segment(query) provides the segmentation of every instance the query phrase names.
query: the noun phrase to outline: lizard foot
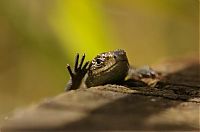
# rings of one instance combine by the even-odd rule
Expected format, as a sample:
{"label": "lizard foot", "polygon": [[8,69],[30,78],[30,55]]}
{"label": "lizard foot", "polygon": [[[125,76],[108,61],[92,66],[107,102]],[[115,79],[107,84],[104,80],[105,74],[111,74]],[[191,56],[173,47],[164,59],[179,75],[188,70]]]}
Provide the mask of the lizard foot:
{"label": "lizard foot", "polygon": [[141,78],[156,78],[158,75],[159,74],[150,67],[148,66],[144,66],[142,67],[135,70],[137,71],[135,71],[138,77]]}
{"label": "lizard foot", "polygon": [[148,66],[144,66],[142,67],[137,69],[133,69],[133,67],[130,72],[129,78],[133,79],[134,80],[141,81],[148,85],[149,86],[154,87],[160,79],[160,73],[159,73],[155,71],[151,68]]}
{"label": "lizard foot", "polygon": [[87,72],[91,66],[92,63],[91,63],[88,61],[83,65],[85,57],[85,54],[83,55],[81,59],[80,64],[78,64],[79,62],[79,54],[77,53],[75,60],[74,70],[72,71],[70,66],[71,65],[67,64],[67,68],[71,78],[69,82],[68,83],[67,87],[66,87],[65,91],[78,89],[81,84],[82,80]]}
{"label": "lizard foot", "polygon": [[145,82],[148,86],[153,87],[155,87],[158,82],[160,79],[160,73],[155,71],[151,68],[149,66],[145,66],[143,67],[136,70],[136,71],[139,75],[141,81]]}

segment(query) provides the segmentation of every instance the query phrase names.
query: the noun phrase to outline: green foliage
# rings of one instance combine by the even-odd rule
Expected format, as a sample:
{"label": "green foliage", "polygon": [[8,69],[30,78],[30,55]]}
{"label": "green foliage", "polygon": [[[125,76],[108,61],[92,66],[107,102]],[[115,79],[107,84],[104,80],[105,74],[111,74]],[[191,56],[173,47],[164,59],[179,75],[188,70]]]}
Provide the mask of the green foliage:
{"label": "green foliage", "polygon": [[57,34],[58,37],[62,43],[64,49],[68,50],[68,55],[72,55],[72,59],[74,57],[74,53],[78,52],[87,53],[87,58],[88,56],[91,60],[97,53],[111,49],[112,45],[114,45],[110,33],[109,35],[109,30],[108,25],[106,22],[103,14],[99,7],[101,3],[98,1],[89,0],[71,1],[62,0],[60,1],[56,1],[55,12],[50,15],[50,22],[55,30]]}

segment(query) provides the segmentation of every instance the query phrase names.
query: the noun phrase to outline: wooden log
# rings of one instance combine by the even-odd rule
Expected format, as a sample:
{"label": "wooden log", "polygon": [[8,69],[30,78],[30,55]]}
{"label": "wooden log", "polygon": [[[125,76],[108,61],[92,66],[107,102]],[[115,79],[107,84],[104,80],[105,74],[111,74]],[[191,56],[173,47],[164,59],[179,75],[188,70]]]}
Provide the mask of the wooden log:
{"label": "wooden log", "polygon": [[197,58],[193,57],[178,59],[168,61],[156,66],[155,68],[165,74],[165,77],[159,82],[157,87],[152,88],[148,87],[128,87],[116,85],[109,85],[94,87],[87,89],[81,89],[63,93],[53,98],[46,99],[38,104],[28,107],[28,108],[15,111],[12,116],[5,121],[1,128],[2,131],[32,131],[41,130],[39,131],[60,130],[64,131],[69,130],[76,130],[80,131],[85,130],[180,130],[178,131],[187,130],[199,130],[200,128],[199,120],[200,98],[200,85],[199,70],[200,66]]}

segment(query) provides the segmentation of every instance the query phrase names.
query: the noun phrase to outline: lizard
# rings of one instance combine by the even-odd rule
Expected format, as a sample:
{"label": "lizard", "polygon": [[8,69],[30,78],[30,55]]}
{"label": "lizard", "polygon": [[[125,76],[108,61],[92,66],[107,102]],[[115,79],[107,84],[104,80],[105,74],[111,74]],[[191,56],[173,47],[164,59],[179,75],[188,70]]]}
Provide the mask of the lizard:
{"label": "lizard", "polygon": [[[115,50],[101,53],[96,56],[92,61],[88,61],[83,65],[85,57],[85,53],[82,57],[79,64],[79,54],[76,55],[74,69],[71,68],[69,64],[67,64],[67,69],[70,75],[70,79],[65,89],[65,91],[74,90],[78,89],[83,83],[87,88],[108,84],[112,84],[138,86],[146,86],[155,85],[158,80],[159,73],[155,71],[151,68],[148,66],[137,68],[130,66],[125,50],[119,49]],[[153,80],[151,79],[155,80],[157,81],[152,81]],[[151,81],[149,81],[150,78]]]}

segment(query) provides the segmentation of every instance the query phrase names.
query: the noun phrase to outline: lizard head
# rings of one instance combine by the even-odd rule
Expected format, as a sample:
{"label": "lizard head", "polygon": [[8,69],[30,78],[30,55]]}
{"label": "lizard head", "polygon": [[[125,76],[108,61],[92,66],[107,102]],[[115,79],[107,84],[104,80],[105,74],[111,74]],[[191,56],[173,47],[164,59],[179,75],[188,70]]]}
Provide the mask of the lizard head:
{"label": "lizard head", "polygon": [[127,53],[123,50],[119,49],[117,50],[111,51],[98,54],[92,61],[92,65],[89,70],[88,72],[88,76],[86,81],[86,85],[89,87],[94,86],[101,85],[109,83],[115,83],[121,81],[125,78],[128,72],[129,66],[128,60],[126,54]]}

